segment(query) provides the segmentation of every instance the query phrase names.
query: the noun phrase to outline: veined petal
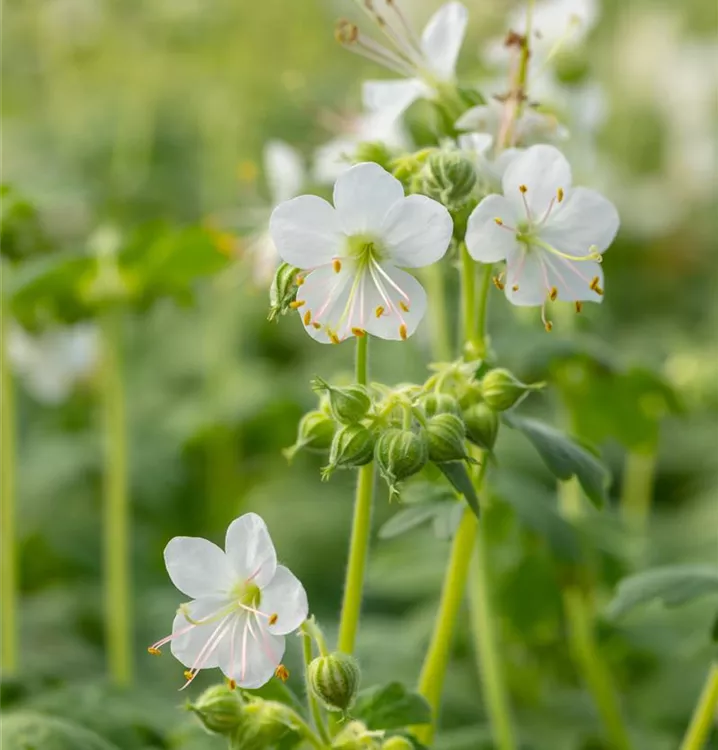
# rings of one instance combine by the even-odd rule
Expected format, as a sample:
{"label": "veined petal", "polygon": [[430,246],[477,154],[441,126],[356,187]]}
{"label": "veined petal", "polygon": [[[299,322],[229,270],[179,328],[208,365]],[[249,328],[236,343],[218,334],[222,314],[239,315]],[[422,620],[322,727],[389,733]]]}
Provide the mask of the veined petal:
{"label": "veined petal", "polygon": [[238,687],[249,689],[256,689],[267,683],[273,676],[276,668],[281,662],[285,649],[285,640],[283,636],[273,634],[268,632],[262,619],[251,614],[247,614],[239,621],[230,638],[224,639],[219,648],[217,657],[219,662],[218,666],[228,678],[235,681]]}
{"label": "veined petal", "polygon": [[412,275],[385,262],[379,267],[373,265],[371,278],[366,279],[365,285],[363,326],[368,333],[387,340],[403,340],[414,333],[426,310],[426,294],[422,286]]}
{"label": "veined petal", "polygon": [[428,97],[431,93],[431,89],[422,81],[418,79],[398,79],[396,80],[387,80],[365,81],[362,86],[362,97],[364,106],[371,112],[384,114],[388,119],[396,119],[416,100],[423,97]]}
{"label": "veined petal", "polygon": [[462,114],[456,122],[455,125],[458,130],[488,133],[494,136],[498,133],[502,114],[503,108],[496,100],[492,99],[487,104],[474,106]]}
{"label": "veined petal", "polygon": [[229,620],[233,615],[213,619],[214,615],[221,612],[228,603],[226,599],[212,598],[205,598],[189,602],[184,606],[190,618],[196,622],[206,619],[211,621],[201,625],[193,625],[182,612],[178,612],[174,619],[172,629],[173,638],[170,642],[171,653],[187,668],[213,668],[218,667],[217,648],[221,640],[227,637],[230,631],[231,624]]}
{"label": "veined petal", "polygon": [[272,140],[267,143],[264,150],[264,163],[266,175],[273,203],[278,203],[289,200],[297,195],[302,186],[304,179],[304,167],[298,151],[282,141]]}
{"label": "veined petal", "polygon": [[243,582],[250,581],[260,588],[270,582],[275,574],[277,564],[276,552],[265,523],[261,517],[254,513],[247,513],[234,520],[227,529],[225,545],[227,559],[239,580]]}
{"label": "veined petal", "polygon": [[465,35],[468,18],[468,12],[464,5],[458,2],[449,2],[437,10],[431,18],[424,29],[421,40],[421,47],[432,73],[442,80],[452,80],[461,45]]}
{"label": "veined petal", "polygon": [[308,604],[306,592],[301,582],[284,566],[278,565],[273,580],[261,591],[261,601],[260,605],[263,612],[272,615],[277,614],[276,623],[268,625],[269,631],[276,635],[286,635],[297,629],[306,620],[308,613]]}
{"label": "veined petal", "polygon": [[[512,203],[502,196],[494,194],[484,198],[471,214],[468,221],[465,240],[467,249],[472,258],[483,263],[491,263],[506,259],[513,252],[518,250],[519,246],[514,229],[518,219],[517,214]],[[503,226],[498,225],[496,219],[503,221]]]}
{"label": "veined petal", "polygon": [[472,152],[475,154],[484,154],[491,146],[493,142],[493,136],[485,132],[473,132],[459,135],[457,140],[459,148],[463,151]]}
{"label": "veined petal", "polygon": [[602,290],[604,283],[603,269],[599,263],[592,261],[571,261],[549,253],[543,253],[544,262],[547,267],[551,285],[555,287],[558,294],[557,299],[563,301],[583,301],[602,302],[604,296],[597,293],[592,286],[593,279],[597,279],[595,286]]}
{"label": "veined petal", "polygon": [[389,209],[397,202],[404,198],[404,190],[401,182],[380,166],[372,162],[366,162],[355,165],[339,176],[334,186],[334,204],[343,228],[347,234],[371,233],[378,232]]}
{"label": "veined petal", "polygon": [[609,200],[594,190],[580,187],[571,190],[563,202],[553,209],[545,225],[540,231],[541,239],[562,252],[579,256],[588,255],[592,246],[599,252],[605,251],[613,241],[618,230],[620,221],[616,208]]}
{"label": "veined petal", "polygon": [[453,231],[453,222],[449,213],[445,207],[436,201],[422,195],[411,195],[395,203],[386,214],[380,233],[385,249],[389,254],[391,263],[405,267],[421,267],[434,263],[443,257],[450,243]]}
{"label": "veined petal", "polygon": [[504,174],[502,182],[504,195],[523,216],[526,212],[524,201],[530,213],[529,220],[539,221],[549,207],[552,200],[556,200],[559,190],[568,195],[571,188],[571,171],[569,163],[564,156],[557,148],[547,145],[536,145],[529,148],[510,163]]}
{"label": "veined petal", "polygon": [[194,537],[175,537],[165,546],[164,559],[169,576],[176,588],[189,597],[196,598],[221,595],[229,589],[233,580],[232,571],[225,554],[219,547],[206,539]]}
{"label": "veined petal", "polygon": [[352,325],[349,319],[349,300],[352,289],[356,294],[355,277],[349,267],[344,267],[337,273],[331,263],[315,270],[308,274],[298,292],[297,301],[303,302],[297,311],[308,334],[321,343],[336,343],[350,335]]}
{"label": "veined petal", "polygon": [[546,301],[552,285],[548,274],[546,265],[542,262],[542,253],[534,249],[528,252],[525,247],[517,244],[517,248],[511,251],[507,257],[505,285],[505,295],[510,302],[518,306],[540,306]]}
{"label": "veined petal", "polygon": [[280,256],[285,262],[302,269],[311,269],[329,262],[341,251],[344,238],[337,213],[327,201],[312,195],[303,195],[280,204],[272,213],[269,224],[270,234]]}

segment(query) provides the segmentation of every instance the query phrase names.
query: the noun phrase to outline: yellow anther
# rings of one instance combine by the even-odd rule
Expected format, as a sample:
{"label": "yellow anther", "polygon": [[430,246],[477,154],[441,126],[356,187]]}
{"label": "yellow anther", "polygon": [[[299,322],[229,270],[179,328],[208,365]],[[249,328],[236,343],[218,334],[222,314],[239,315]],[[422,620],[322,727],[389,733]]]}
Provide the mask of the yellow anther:
{"label": "yellow anther", "polygon": [[298,309],[304,305],[305,304],[305,300],[294,300],[296,301],[292,301],[289,305],[292,309]]}
{"label": "yellow anther", "polygon": [[519,187],[520,192],[523,194],[525,194],[526,193],[528,189],[526,185],[525,184],[521,184]]}
{"label": "yellow anther", "polygon": [[512,287],[512,291],[515,292],[516,292],[519,290],[519,286],[518,284],[514,284]]}
{"label": "yellow anther", "polygon": [[557,190],[557,199],[559,203],[563,201],[564,196],[564,192],[563,188],[559,187]]}
{"label": "yellow anther", "polygon": [[234,679],[230,679],[229,681],[228,679],[228,686],[230,689],[231,690],[235,690],[236,688],[236,682]]}
{"label": "yellow anther", "polygon": [[494,217],[494,222],[499,226],[503,226],[504,223],[502,219],[498,217],[496,217],[495,219]]}
{"label": "yellow anther", "polygon": [[575,309],[576,313],[580,313],[582,312],[583,304],[581,301],[576,301],[575,304]]}
{"label": "yellow anther", "polygon": [[352,334],[357,337],[362,337],[366,335],[366,333],[363,329],[356,327],[355,327],[351,329]]}
{"label": "yellow anther", "polygon": [[338,22],[335,29],[335,37],[338,42],[344,44],[350,44],[357,41],[359,34],[359,30],[356,25],[344,19]]}
{"label": "yellow anther", "polygon": [[590,289],[594,291],[597,289],[600,281],[600,277],[596,276],[591,280],[590,285]]}
{"label": "yellow anther", "polygon": [[340,260],[338,259],[334,259],[332,263],[332,266],[335,273],[339,273],[341,271],[342,265]]}
{"label": "yellow anther", "polygon": [[380,318],[384,313],[385,309],[384,307],[380,305],[375,310],[375,314],[376,318]]}
{"label": "yellow anther", "polygon": [[340,340],[338,336],[335,332],[331,331],[328,331],[327,333],[331,343],[335,344],[339,344]]}
{"label": "yellow anther", "polygon": [[275,670],[275,676],[283,682],[287,681],[289,677],[289,670],[281,663]]}
{"label": "yellow anther", "polygon": [[150,646],[147,650],[149,654],[154,655],[160,655],[161,653],[160,649],[155,647]]}
{"label": "yellow anther", "polygon": [[194,675],[193,671],[188,669],[183,672],[183,677],[184,675],[185,679],[189,681],[189,680],[193,679]]}
{"label": "yellow anther", "polygon": [[303,318],[303,322],[305,326],[309,325],[311,321],[311,310],[307,310],[304,315]]}
{"label": "yellow anther", "polygon": [[409,306],[403,301],[399,301],[399,306],[402,310],[403,311],[408,313],[410,310]]}
{"label": "yellow anther", "polygon": [[295,278],[295,283],[298,287],[299,286],[303,285],[305,281],[305,277],[301,274],[297,274]]}
{"label": "yellow anther", "polygon": [[321,324],[320,324],[317,322],[312,322],[312,326],[316,329],[318,330],[321,328]]}
{"label": "yellow anther", "polygon": [[273,613],[268,619],[268,623],[270,626],[275,625],[278,619],[278,615],[277,613]]}
{"label": "yellow anther", "polygon": [[552,302],[556,300],[558,295],[558,289],[554,286],[550,288],[549,294],[549,298]]}
{"label": "yellow anther", "polygon": [[552,322],[547,320],[544,325],[546,332],[551,332],[553,328],[553,324]]}
{"label": "yellow anther", "polygon": [[405,324],[403,324],[399,326],[399,333],[402,340],[406,340],[407,338],[407,328]]}
{"label": "yellow anther", "polygon": [[499,276],[494,276],[492,279],[493,283],[497,289],[502,290],[504,290],[505,286],[503,282],[501,280]]}

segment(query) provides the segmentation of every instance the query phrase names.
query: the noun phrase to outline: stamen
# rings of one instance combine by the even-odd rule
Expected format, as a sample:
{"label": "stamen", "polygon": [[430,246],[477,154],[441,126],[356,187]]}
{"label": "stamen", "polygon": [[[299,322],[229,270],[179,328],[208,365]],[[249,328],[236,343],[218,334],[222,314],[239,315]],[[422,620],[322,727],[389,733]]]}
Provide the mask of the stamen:
{"label": "stamen", "polygon": [[161,653],[160,649],[152,646],[149,646],[147,650],[149,654],[154,655],[160,655]]}
{"label": "stamen", "polygon": [[497,216],[494,220],[497,225],[499,226],[503,226],[504,223],[502,219],[498,217]]}
{"label": "stamen", "polygon": [[318,330],[321,328],[321,324],[320,324],[316,322],[312,322],[312,326],[316,329]]}
{"label": "stamen", "polygon": [[385,308],[384,307],[380,305],[375,310],[375,314],[376,318],[380,318],[384,313],[385,312]]}
{"label": "stamen", "polygon": [[303,322],[305,326],[309,325],[311,321],[311,310],[307,310],[304,315],[303,318]]}
{"label": "stamen", "polygon": [[521,184],[520,186],[519,184],[519,189],[522,194],[524,194],[526,193],[528,189],[526,185],[525,184]]}
{"label": "stamen", "polygon": [[532,222],[532,215],[526,198],[526,194],[528,189],[525,184],[519,185],[519,190],[521,194],[523,203],[525,208],[527,218],[528,218],[529,222]]}
{"label": "stamen", "polygon": [[581,301],[576,301],[575,304],[575,310],[577,314],[581,313],[582,311],[583,305]]}
{"label": "stamen", "polygon": [[553,328],[553,323],[547,319],[546,315],[545,306],[545,302],[541,307],[541,318],[546,332],[551,332]]}
{"label": "stamen", "polygon": [[409,307],[405,302],[400,300],[399,303],[400,308],[405,312],[407,313],[411,312]]}
{"label": "stamen", "polygon": [[236,681],[234,679],[230,679],[228,682],[228,686],[230,690],[235,690],[237,685]]}
{"label": "stamen", "polygon": [[341,271],[342,265],[340,260],[335,258],[332,262],[332,266],[335,273],[339,273]]}
{"label": "stamen", "polygon": [[407,327],[406,325],[402,323],[399,327],[399,333],[402,340],[406,340],[407,338]]}
{"label": "stamen", "polygon": [[564,192],[563,188],[559,187],[557,190],[557,199],[560,204],[563,200],[564,196]]}
{"label": "stamen", "polygon": [[590,289],[600,295],[603,295],[603,290],[599,287],[600,279],[597,275],[591,281],[589,287]]}
{"label": "stamen", "polygon": [[373,267],[375,267],[379,272],[394,289],[409,303],[410,299],[407,293],[402,290],[398,285],[381,266],[381,265],[372,259],[371,262]]}
{"label": "stamen", "polygon": [[353,327],[351,330],[352,334],[357,337],[362,337],[366,335],[366,332],[362,329],[357,327]]}
{"label": "stamen", "polygon": [[519,290],[519,286],[518,284],[514,284],[512,287],[512,291],[515,292],[516,292]]}
{"label": "stamen", "polygon": [[188,683],[192,681],[194,677],[194,675],[192,671],[188,669],[183,672],[183,675],[188,682]]}
{"label": "stamen", "polygon": [[332,329],[327,329],[327,334],[332,344],[337,344],[341,343],[339,338],[335,331],[330,330]]}
{"label": "stamen", "polygon": [[495,276],[491,279],[496,288],[502,291],[504,290],[505,286],[503,282],[499,276]]}
{"label": "stamen", "polygon": [[558,289],[554,286],[552,286],[549,292],[549,298],[552,302],[556,300],[558,295]]}
{"label": "stamen", "polygon": [[275,670],[275,676],[283,682],[286,682],[289,678],[289,671],[283,664],[279,664]]}
{"label": "stamen", "polygon": [[[415,64],[413,61],[404,59],[393,51],[362,34],[357,26],[349,21],[343,20],[338,23],[335,29],[335,39],[347,49],[404,76],[416,76]],[[390,37],[394,44],[394,39]]]}
{"label": "stamen", "polygon": [[305,300],[294,300],[289,304],[290,308],[294,309],[298,309],[303,306],[306,302]]}
{"label": "stamen", "polygon": [[268,625],[272,626],[275,625],[278,619],[278,615],[277,613],[273,613],[273,614],[269,616],[268,623]]}
{"label": "stamen", "polygon": [[297,274],[295,278],[295,283],[298,287],[299,286],[303,285],[305,281],[305,277],[301,274]]}

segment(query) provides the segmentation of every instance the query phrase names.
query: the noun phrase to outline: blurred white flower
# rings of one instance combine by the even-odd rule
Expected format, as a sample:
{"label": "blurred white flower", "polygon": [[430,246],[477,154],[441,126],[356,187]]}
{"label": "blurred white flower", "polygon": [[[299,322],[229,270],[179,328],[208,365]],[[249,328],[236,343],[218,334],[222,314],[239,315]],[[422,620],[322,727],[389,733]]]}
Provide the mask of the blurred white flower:
{"label": "blurred white flower", "polygon": [[36,336],[29,334],[19,326],[13,326],[10,331],[8,353],[14,369],[32,395],[40,401],[56,405],[67,398],[78,383],[91,375],[98,362],[98,338],[96,328],[89,324],[79,324],[71,327],[49,329]]}
{"label": "blurred white flower", "polygon": [[503,195],[490,195],[480,203],[469,218],[466,236],[467,249],[474,259],[484,263],[506,261],[505,279],[496,280],[511,303],[524,306],[541,306],[545,326],[550,329],[550,323],[545,319],[544,306],[547,299],[580,302],[586,300],[600,302],[603,294],[603,275],[600,265],[601,255],[613,241],[619,226],[619,215],[612,203],[595,191],[581,187],[573,188],[570,165],[558,149],[547,145],[537,145],[530,148],[511,162],[502,179]]}
{"label": "blurred white flower", "polygon": [[430,18],[419,39],[395,0],[357,0],[385,36],[390,46],[385,46],[362,34],[356,25],[347,21],[340,22],[336,36],[344,46],[403,76],[404,80],[380,81],[366,81],[363,86],[363,104],[372,112],[383,112],[395,119],[419,98],[431,98],[442,84],[453,84],[457,59],[465,34],[468,17],[467,9],[459,2],[447,2]]}
{"label": "blurred white flower", "polygon": [[352,335],[362,336],[368,333],[389,340],[405,339],[414,332],[426,309],[426,295],[418,280],[396,266],[421,267],[436,262],[445,254],[452,236],[453,222],[447,210],[434,200],[422,195],[405,196],[402,184],[377,164],[362,163],[352,167],[337,179],[334,189],[334,206],[317,196],[305,195],[279,205],[270,219],[270,232],[282,259],[293,266],[310,271],[303,279],[293,306],[297,308],[305,328],[314,339],[323,343],[338,343]]}
{"label": "blurred white flower", "polygon": [[302,584],[286,567],[277,564],[277,556],[265,523],[257,514],[249,513],[234,520],[227,530],[224,551],[206,539],[191,537],[175,537],[165,546],[164,557],[169,576],[176,588],[193,599],[180,607],[174,620],[171,634],[149,647],[150,653],[157,654],[162,646],[169,642],[172,654],[187,667],[185,687],[192,682],[200,670],[219,667],[232,683],[244,688],[258,688],[270,680],[280,666],[285,647],[285,636],[300,627],[308,615],[307,596]]}

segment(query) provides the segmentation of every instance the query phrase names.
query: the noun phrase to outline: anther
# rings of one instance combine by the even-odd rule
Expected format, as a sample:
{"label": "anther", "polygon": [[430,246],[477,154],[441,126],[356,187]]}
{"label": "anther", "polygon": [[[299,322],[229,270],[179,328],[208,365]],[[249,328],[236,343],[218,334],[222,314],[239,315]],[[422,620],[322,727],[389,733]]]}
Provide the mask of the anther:
{"label": "anther", "polygon": [[503,282],[501,280],[499,276],[495,276],[491,279],[496,288],[500,290],[504,290],[505,286]]}
{"label": "anther", "polygon": [[503,226],[504,223],[502,219],[498,217],[496,217],[495,219],[494,217],[494,222],[499,226]]}
{"label": "anther", "polygon": [[309,325],[311,321],[311,310],[307,310],[304,315],[303,318],[303,322],[305,326]]}
{"label": "anther", "polygon": [[338,22],[335,28],[335,37],[338,42],[344,44],[351,44],[357,41],[359,33],[358,27],[354,24],[344,19]]}
{"label": "anther", "polygon": [[527,187],[525,184],[521,184],[520,186],[519,184],[519,189],[522,194],[524,194],[526,193],[528,188]]}
{"label": "anther", "polygon": [[160,649],[152,646],[149,646],[147,650],[149,654],[154,655],[160,655],[161,653]]}
{"label": "anther", "polygon": [[193,671],[188,669],[183,672],[183,675],[187,681],[192,680],[194,675]]}
{"label": "anther", "polygon": [[362,329],[357,327],[353,327],[351,330],[352,334],[357,337],[362,337],[366,335],[366,332]]}
{"label": "anther", "polygon": [[547,320],[544,325],[545,331],[547,332],[551,332],[553,328],[553,323],[549,320]]}
{"label": "anther", "polygon": [[298,287],[299,286],[303,285],[305,281],[305,277],[301,274],[297,274],[295,278],[295,283]]}
{"label": "anther", "polygon": [[556,300],[558,295],[558,289],[554,286],[550,288],[549,294],[549,298],[552,302]]}
{"label": "anther", "polygon": [[301,307],[305,304],[305,300],[295,300],[291,302],[289,306],[293,309],[298,309]]}
{"label": "anther", "polygon": [[405,312],[408,313],[410,310],[409,306],[402,300],[400,300],[399,303],[400,308]]}
{"label": "anther", "polygon": [[342,265],[340,260],[338,259],[334,259],[332,263],[332,266],[335,273],[339,273],[341,271]]}
{"label": "anther", "polygon": [[375,310],[375,314],[376,318],[380,318],[384,313],[385,309],[384,307],[380,305]]}
{"label": "anther", "polygon": [[289,671],[283,664],[279,664],[275,670],[275,676],[283,682],[287,681],[289,677]]}
{"label": "anther", "polygon": [[340,340],[338,336],[335,332],[329,330],[328,335],[329,338],[332,344],[339,344]]}
{"label": "anther", "polygon": [[575,304],[575,309],[576,313],[581,313],[582,311],[583,305],[581,301],[576,301]]}
{"label": "anther", "polygon": [[403,324],[399,326],[399,333],[402,340],[406,340],[407,338],[407,328],[405,324]]}
{"label": "anther", "polygon": [[590,283],[590,289],[595,292],[602,297],[603,293],[603,289],[599,285],[600,278],[597,276],[592,279]]}
{"label": "anther", "polygon": [[559,203],[563,201],[564,196],[564,192],[563,188],[559,187],[557,190],[557,199]]}
{"label": "anther", "polygon": [[230,690],[235,690],[236,688],[236,682],[234,679],[230,679],[228,682],[228,686]]}
{"label": "anther", "polygon": [[315,329],[319,330],[321,328],[321,324],[317,322],[312,322],[312,325]]}
{"label": "anther", "polygon": [[512,287],[512,291],[515,292],[516,292],[519,290],[519,286],[518,284],[514,284]]}
{"label": "anther", "polygon": [[276,623],[278,619],[278,614],[276,613],[272,613],[268,619],[268,625],[272,626],[272,625],[276,624]]}

